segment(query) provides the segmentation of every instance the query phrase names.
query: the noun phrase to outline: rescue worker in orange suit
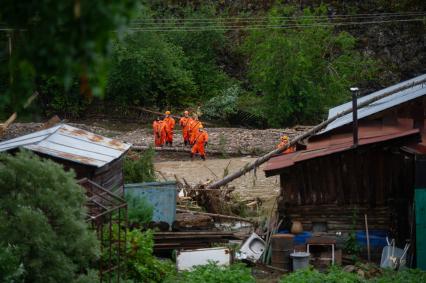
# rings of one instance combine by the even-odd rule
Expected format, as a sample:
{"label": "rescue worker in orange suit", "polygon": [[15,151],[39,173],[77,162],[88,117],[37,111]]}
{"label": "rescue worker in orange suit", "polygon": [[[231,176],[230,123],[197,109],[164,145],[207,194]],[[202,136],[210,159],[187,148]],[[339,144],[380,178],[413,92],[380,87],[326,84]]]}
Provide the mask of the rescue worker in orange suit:
{"label": "rescue worker in orange suit", "polygon": [[166,136],[166,145],[168,145],[172,146],[173,142],[173,131],[175,124],[175,120],[170,116],[171,114],[170,110],[165,112],[165,117],[163,121],[165,122]]}
{"label": "rescue worker in orange suit", "polygon": [[[283,147],[289,143],[289,137],[287,135],[283,135],[281,138],[281,140],[277,147],[278,148],[279,148]],[[295,146],[291,146],[282,152],[282,154],[286,154],[295,152],[296,150]]]}
{"label": "rescue worker in orange suit", "polygon": [[194,140],[192,144],[191,155],[191,159],[193,159],[195,154],[199,154],[202,160],[205,160],[205,146],[207,146],[208,140],[208,135],[206,131],[204,130],[202,126],[199,126],[197,133]]}
{"label": "rescue worker in orange suit", "polygon": [[164,121],[159,118],[161,117],[157,117],[157,118],[153,123],[154,138],[154,142],[155,146],[161,147],[164,145],[166,138],[166,131],[165,126],[166,126]]}
{"label": "rescue worker in orange suit", "polygon": [[184,144],[186,146],[190,143],[190,139],[189,128],[191,124],[193,119],[190,116],[189,118],[189,113],[188,111],[184,111],[184,116],[180,118],[179,123],[182,129],[182,132]]}
{"label": "rescue worker in orange suit", "polygon": [[198,116],[196,115],[194,115],[194,119],[191,122],[189,126],[189,140],[191,145],[192,145],[195,139],[199,132],[198,128],[203,127],[202,122],[198,120]]}

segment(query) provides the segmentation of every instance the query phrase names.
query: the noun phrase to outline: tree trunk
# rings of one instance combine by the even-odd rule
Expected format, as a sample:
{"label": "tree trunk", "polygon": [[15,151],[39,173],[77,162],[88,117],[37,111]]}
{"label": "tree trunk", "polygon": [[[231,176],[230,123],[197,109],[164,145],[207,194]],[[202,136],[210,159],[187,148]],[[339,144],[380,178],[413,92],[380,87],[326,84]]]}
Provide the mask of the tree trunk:
{"label": "tree trunk", "polygon": [[[244,175],[248,172],[258,167],[262,164],[269,160],[272,156],[279,154],[288,148],[303,140],[312,136],[325,127],[331,123],[339,118],[348,114],[352,112],[352,107],[339,113],[329,119],[322,122],[303,134],[298,136],[292,140],[286,145],[270,152],[257,159],[251,163],[242,168],[236,172],[227,176],[221,180],[216,181],[208,186],[207,185],[207,189],[215,189],[219,188],[240,177]],[[358,109],[364,107],[385,97],[389,96],[406,89],[413,87],[417,85],[426,83],[426,79],[423,79],[416,81],[405,84],[400,87],[367,100],[361,103],[358,103]]]}

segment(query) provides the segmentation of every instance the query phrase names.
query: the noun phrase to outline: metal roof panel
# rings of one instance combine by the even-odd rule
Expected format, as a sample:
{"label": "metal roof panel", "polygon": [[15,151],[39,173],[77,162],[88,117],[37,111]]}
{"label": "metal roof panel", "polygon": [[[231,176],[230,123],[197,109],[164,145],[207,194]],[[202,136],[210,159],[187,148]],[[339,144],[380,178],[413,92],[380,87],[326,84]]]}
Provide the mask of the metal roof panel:
{"label": "metal roof panel", "polygon": [[[396,93],[387,97],[381,99],[365,107],[358,109],[358,119],[361,119],[403,103],[417,98],[426,95],[426,84],[420,84]],[[372,98],[397,89],[406,84],[413,83],[420,80],[426,79],[426,74],[425,74],[397,84],[359,98],[358,100],[358,104]],[[352,123],[352,114],[350,113],[338,119],[331,123],[324,129],[317,134],[319,135],[325,133],[342,126]],[[352,101],[348,102],[330,109],[329,112],[328,119],[343,111],[350,109],[352,106]]]}
{"label": "metal roof panel", "polygon": [[118,158],[122,155],[130,148],[131,144],[126,143],[105,137],[80,129],[64,124],[9,140],[0,143],[0,151],[7,151],[15,148],[22,147],[37,152],[91,166],[101,167],[109,163]]}

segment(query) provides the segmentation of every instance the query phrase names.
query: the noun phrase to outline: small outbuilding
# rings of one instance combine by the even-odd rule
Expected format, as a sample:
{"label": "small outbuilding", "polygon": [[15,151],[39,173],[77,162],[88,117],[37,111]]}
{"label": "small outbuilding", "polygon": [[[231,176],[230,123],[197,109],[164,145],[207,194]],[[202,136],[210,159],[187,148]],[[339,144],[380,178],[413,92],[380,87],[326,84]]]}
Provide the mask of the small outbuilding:
{"label": "small outbuilding", "polygon": [[74,169],[77,179],[81,179],[86,178],[111,191],[121,190],[124,184],[123,169],[123,157],[132,145],[118,140],[105,137],[65,124],[61,124],[56,126],[12,139],[4,141],[0,143],[0,152],[14,152],[22,148],[29,150],[43,157],[51,159],[58,163],[62,164],[66,170]]}
{"label": "small outbuilding", "polygon": [[[305,230],[311,231],[317,228],[332,234],[349,232],[354,229],[365,230],[364,215],[368,216],[369,229],[386,231],[389,236],[396,238],[399,245],[403,246],[406,240],[410,241],[413,247],[418,247],[410,252],[417,255],[417,266],[425,268],[426,249],[424,248],[425,220],[426,202],[417,196],[426,196],[426,129],[425,124],[426,102],[426,85],[416,82],[426,80],[426,74],[406,82],[392,86],[359,99],[359,103],[367,99],[387,93],[392,94],[358,110],[358,126],[354,131],[351,114],[339,118],[317,135],[304,142],[303,149],[293,153],[275,156],[268,163],[265,169],[266,176],[280,175],[281,188],[278,209],[281,218],[290,218],[301,222]],[[349,108],[352,104],[349,102],[329,110],[329,118]],[[359,215],[354,220],[354,214]]]}

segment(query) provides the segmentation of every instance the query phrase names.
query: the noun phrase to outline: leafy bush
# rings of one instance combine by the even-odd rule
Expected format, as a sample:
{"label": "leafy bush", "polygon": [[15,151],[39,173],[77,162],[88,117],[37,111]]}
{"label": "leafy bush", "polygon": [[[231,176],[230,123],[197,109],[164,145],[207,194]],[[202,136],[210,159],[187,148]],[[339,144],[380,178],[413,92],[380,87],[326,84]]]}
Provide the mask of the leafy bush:
{"label": "leafy bush", "polygon": [[133,225],[142,226],[149,223],[152,220],[154,207],[144,198],[139,198],[134,196],[130,193],[131,194],[126,194],[126,199],[128,206],[128,218],[129,224]]}
{"label": "leafy bush", "polygon": [[211,264],[196,267],[193,271],[189,271],[183,272],[174,277],[168,278],[165,282],[172,283],[203,283],[201,282],[210,283],[248,283],[255,282],[254,278],[251,274],[251,270],[243,264],[234,264],[228,267],[220,266],[213,263],[209,263]]}
{"label": "leafy bush", "polygon": [[124,178],[126,183],[135,183],[144,182],[155,181],[155,173],[154,169],[153,160],[155,153],[154,149],[148,149],[142,154],[138,154],[134,153],[125,157],[124,164]]}
{"label": "leafy bush", "polygon": [[426,282],[426,272],[416,269],[409,269],[401,271],[385,270],[384,274],[375,278],[365,279],[356,274],[343,271],[341,267],[336,266],[332,266],[325,273],[321,273],[311,267],[297,271],[283,277],[280,282],[285,283],[340,283],[392,283],[390,282],[407,283]]}
{"label": "leafy bush", "polygon": [[78,81],[74,80],[70,88],[67,91],[64,86],[60,84],[58,80],[54,77],[50,77],[43,82],[40,86],[40,90],[41,96],[40,100],[42,100],[43,108],[47,116],[58,115],[62,117],[69,118],[76,118],[81,116],[81,115],[86,109],[90,102],[84,98],[80,93]]}
{"label": "leafy bush", "polygon": [[376,283],[421,283],[426,282],[426,272],[418,269],[409,269],[405,270],[396,272],[391,270],[385,270],[384,274],[382,276],[375,278],[370,279],[369,282]]}
{"label": "leafy bush", "polygon": [[237,105],[238,96],[241,90],[238,86],[234,85],[234,86],[230,87],[222,92],[221,96],[216,96],[207,101],[202,108],[203,116],[208,119],[215,120],[223,121],[227,121],[231,116],[236,114],[238,110]]}
{"label": "leafy bush", "polygon": [[126,105],[132,105],[157,106],[162,108],[168,105],[186,105],[188,97],[193,97],[196,93],[196,89],[191,71],[187,69],[186,58],[181,48],[168,41],[162,33],[146,32],[139,32],[127,35],[122,42],[115,42],[111,70],[109,76],[107,88],[107,98],[118,103]]}
{"label": "leafy bush", "polygon": [[153,239],[153,232],[149,230],[143,233],[137,229],[127,232],[128,241],[127,242],[127,273],[128,279],[134,280],[136,282],[162,282],[167,277],[174,276],[175,272],[175,266],[169,261],[163,261],[158,259],[152,255],[154,242]]}
{"label": "leafy bush", "polygon": [[11,282],[9,283],[18,282],[22,282],[22,280],[25,270],[22,264],[19,259],[15,253],[13,246],[6,246],[0,245],[0,282]]}
{"label": "leafy bush", "polygon": [[309,268],[299,270],[288,275],[283,277],[280,282],[284,283],[325,283],[323,282],[332,283],[352,283],[365,282],[362,278],[357,275],[353,273],[344,272],[341,268],[336,266],[332,266],[326,273],[321,273],[311,267]]}
{"label": "leafy bush", "polygon": [[87,276],[80,277],[80,274],[85,273],[90,269],[90,265],[99,256],[98,245],[94,232],[89,231],[85,219],[85,197],[83,189],[76,184],[74,172],[65,172],[61,166],[49,160],[44,160],[29,152],[23,151],[14,156],[7,154],[0,154],[0,238],[4,245],[13,247],[13,254],[25,270],[23,281],[28,282],[82,282]]}

